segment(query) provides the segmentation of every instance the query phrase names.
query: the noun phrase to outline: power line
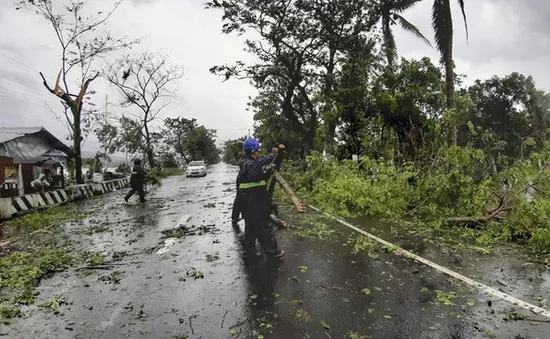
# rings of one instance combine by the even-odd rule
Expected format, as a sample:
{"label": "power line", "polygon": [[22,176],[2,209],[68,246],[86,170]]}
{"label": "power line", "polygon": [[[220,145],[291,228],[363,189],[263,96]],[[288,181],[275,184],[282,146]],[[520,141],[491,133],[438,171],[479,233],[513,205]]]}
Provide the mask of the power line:
{"label": "power line", "polygon": [[0,80],[3,79],[7,80],[12,83],[22,88],[29,89],[31,89],[35,91],[41,91],[37,93],[41,93],[46,94],[46,91],[45,93],[46,88],[45,87],[39,88],[39,86],[32,86],[24,84],[18,81],[4,75],[0,75]]}
{"label": "power line", "polygon": [[48,107],[48,104],[54,105],[45,101],[36,101],[30,100],[27,98],[23,98],[2,92],[0,90],[0,98],[1,98],[7,101],[10,100],[14,100],[22,102],[28,104],[43,108]]}
{"label": "power line", "polygon": [[40,97],[25,93],[14,91],[10,91],[10,90],[0,86],[0,92],[8,96],[13,96],[27,100],[27,99],[31,99],[35,101],[41,102],[45,102],[53,105],[54,104],[59,104],[59,101],[52,97],[50,98],[46,98]]}
{"label": "power line", "polygon": [[22,66],[35,72],[39,73],[40,72],[36,70],[29,66],[22,63],[17,60],[10,57],[2,53],[0,53],[0,56],[2,56]]}

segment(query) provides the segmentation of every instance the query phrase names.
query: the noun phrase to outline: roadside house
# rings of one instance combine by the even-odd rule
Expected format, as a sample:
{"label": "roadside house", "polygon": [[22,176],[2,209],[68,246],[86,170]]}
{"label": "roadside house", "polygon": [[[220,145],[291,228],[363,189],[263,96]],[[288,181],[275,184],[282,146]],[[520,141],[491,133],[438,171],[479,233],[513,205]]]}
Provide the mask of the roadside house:
{"label": "roadside house", "polygon": [[67,159],[75,156],[74,152],[66,145],[42,127],[0,127],[0,197],[14,197],[38,191],[31,183],[35,180],[47,174],[52,185],[52,189],[65,187],[64,169],[62,163]]}

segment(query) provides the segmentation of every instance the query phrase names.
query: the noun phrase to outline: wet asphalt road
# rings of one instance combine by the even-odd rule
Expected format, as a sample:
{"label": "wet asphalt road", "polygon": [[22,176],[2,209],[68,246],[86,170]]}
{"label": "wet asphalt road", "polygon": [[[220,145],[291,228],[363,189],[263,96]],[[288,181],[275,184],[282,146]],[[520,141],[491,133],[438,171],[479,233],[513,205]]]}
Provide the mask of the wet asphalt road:
{"label": "wet asphalt road", "polygon": [[[96,211],[92,217],[68,226],[75,247],[81,251],[101,252],[107,262],[105,269],[74,268],[41,283],[39,300],[62,297],[68,302],[60,307],[58,315],[34,306],[25,309],[25,317],[1,329],[0,333],[10,338],[261,338],[403,338],[550,338],[550,322],[504,320],[513,310],[537,320],[544,320],[510,304],[487,296],[435,270],[398,255],[381,251],[352,253],[357,234],[341,225],[309,213],[299,218],[290,207],[281,207],[281,217],[290,221],[292,227],[276,232],[280,245],[287,253],[282,261],[267,262],[261,259],[243,260],[238,236],[230,225],[230,210],[234,194],[235,167],[221,164],[210,167],[208,176],[203,178],[170,177],[160,188],[150,191],[146,206],[124,204],[122,198],[125,192],[116,192],[85,203],[82,208]],[[511,294],[518,285],[518,298],[528,288],[537,289],[528,295],[548,295],[547,272],[534,271],[535,280],[525,280],[529,275],[507,275],[505,291]],[[311,238],[302,234],[307,220],[314,223],[324,223],[335,233],[327,239]],[[196,232],[183,238],[165,239],[162,231],[173,229],[181,223]],[[454,261],[425,249],[426,254],[452,265]],[[493,276],[494,262],[486,262],[483,276]],[[476,262],[471,262],[454,266],[474,267]]]}

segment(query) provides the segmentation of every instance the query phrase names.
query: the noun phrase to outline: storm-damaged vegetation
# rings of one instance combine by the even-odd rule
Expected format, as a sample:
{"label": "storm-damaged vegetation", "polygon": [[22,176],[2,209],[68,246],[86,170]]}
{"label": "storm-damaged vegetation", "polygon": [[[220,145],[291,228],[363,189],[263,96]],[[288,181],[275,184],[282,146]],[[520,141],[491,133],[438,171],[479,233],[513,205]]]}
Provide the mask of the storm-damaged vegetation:
{"label": "storm-damaged vegetation", "polygon": [[[252,31],[258,34],[258,39],[246,40],[247,51],[261,61],[249,65],[242,62],[214,67],[210,71],[226,78],[251,79],[260,91],[250,104],[255,113],[256,127],[255,134],[264,144],[273,145],[281,142],[287,145],[287,154],[294,162],[287,161],[284,175],[302,195],[325,210],[344,217],[365,216],[418,221],[439,229],[475,229],[479,231],[477,240],[482,246],[501,240],[516,240],[524,242],[537,253],[550,252],[550,200],[548,196],[550,148],[548,143],[550,116],[550,95],[539,89],[531,77],[516,73],[465,84],[463,76],[454,72],[452,44],[452,19],[449,1],[435,1],[432,15],[436,49],[441,53],[442,68],[428,58],[397,60],[397,48],[392,30],[396,23],[426,42],[426,37],[401,14],[415,2],[305,1],[251,3],[243,0],[212,1],[208,6],[224,10],[224,33]],[[234,159],[232,150],[239,140],[226,144],[226,159]]]}
{"label": "storm-damaged vegetation", "polygon": [[75,261],[71,252],[70,243],[63,233],[62,224],[81,218],[85,214],[77,212],[74,206],[60,206],[54,207],[5,222],[0,225],[0,312],[4,319],[23,315],[19,309],[21,305],[28,305],[35,302],[37,295],[36,288],[42,279],[50,276],[56,272],[64,271]]}
{"label": "storm-damaged vegetation", "polygon": [[[546,192],[550,187],[550,172],[547,164],[549,153],[544,149],[512,164],[495,173],[490,173],[490,157],[481,150],[470,147],[443,150],[428,168],[418,168],[412,163],[401,167],[364,157],[358,162],[349,161],[339,162],[333,159],[323,164],[320,154],[308,157],[308,172],[294,171],[287,176],[293,178],[295,187],[301,187],[302,191],[313,202],[329,212],[346,217],[362,215],[381,217],[392,219],[410,219],[423,222],[436,228],[439,232],[447,228],[466,228],[464,232],[477,234],[477,242],[482,245],[489,245],[502,240],[524,241],[535,251],[542,253],[550,251],[550,223],[547,216],[550,211],[550,200]],[[411,227],[416,227],[416,223],[410,223]]]}

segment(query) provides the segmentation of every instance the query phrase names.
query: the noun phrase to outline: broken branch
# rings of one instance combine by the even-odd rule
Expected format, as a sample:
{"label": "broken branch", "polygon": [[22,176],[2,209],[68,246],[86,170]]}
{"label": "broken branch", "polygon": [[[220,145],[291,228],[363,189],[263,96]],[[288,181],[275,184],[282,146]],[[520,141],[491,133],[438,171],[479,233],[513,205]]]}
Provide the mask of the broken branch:
{"label": "broken branch", "polygon": [[298,211],[298,212],[303,213],[305,212],[304,206],[297,196],[294,194],[292,190],[288,184],[284,179],[278,172],[279,171],[275,170],[273,172],[274,179],[275,178],[283,188],[285,192],[290,198],[295,205]]}
{"label": "broken branch", "polygon": [[55,94],[55,91],[48,85],[47,81],[44,76],[42,72],[39,72],[39,73],[43,80],[43,85],[47,88],[50,93]]}

